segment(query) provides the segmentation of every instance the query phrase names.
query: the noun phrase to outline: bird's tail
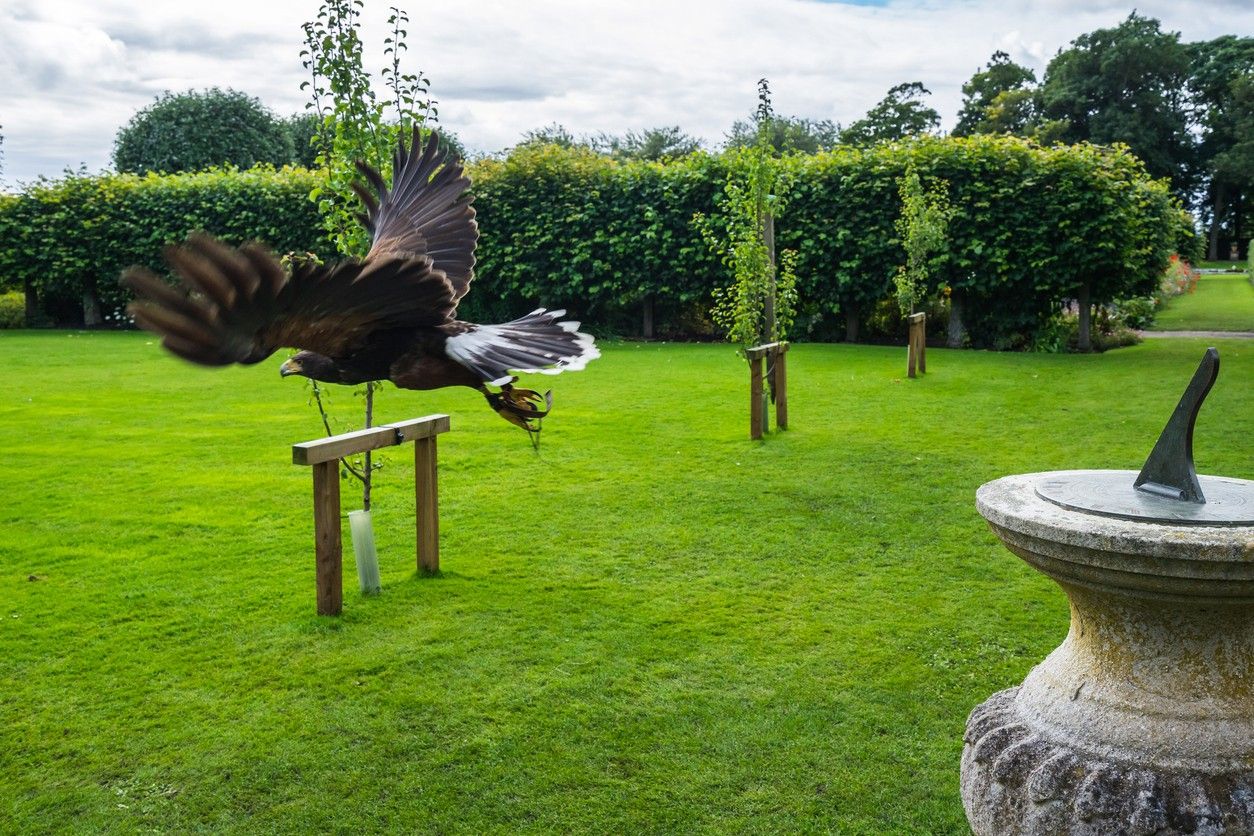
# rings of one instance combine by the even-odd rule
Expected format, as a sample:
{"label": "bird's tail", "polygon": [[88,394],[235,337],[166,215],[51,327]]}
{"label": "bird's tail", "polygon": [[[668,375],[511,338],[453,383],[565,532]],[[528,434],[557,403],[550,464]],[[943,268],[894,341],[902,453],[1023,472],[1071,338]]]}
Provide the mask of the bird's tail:
{"label": "bird's tail", "polygon": [[[541,308],[519,319],[503,324],[469,326],[464,332],[450,337],[445,344],[448,356],[478,374],[485,385],[483,391],[489,403],[503,418],[528,431],[534,444],[538,441],[540,421],[551,409],[551,393],[540,394],[529,389],[514,389],[512,384],[518,380],[512,372],[552,374],[583,369],[590,361],[600,356],[591,335],[579,332],[577,321],[559,321],[565,310],[547,311]],[[494,393],[486,390],[486,384],[500,386],[500,392]]]}
{"label": "bird's tail", "polygon": [[478,374],[484,383],[499,385],[509,382],[513,372],[552,374],[583,369],[590,361],[600,356],[592,336],[578,331],[580,323],[576,321],[558,321],[566,314],[562,309],[550,311],[541,308],[509,323],[486,325],[471,325],[462,333],[449,337],[445,345],[448,356]]}

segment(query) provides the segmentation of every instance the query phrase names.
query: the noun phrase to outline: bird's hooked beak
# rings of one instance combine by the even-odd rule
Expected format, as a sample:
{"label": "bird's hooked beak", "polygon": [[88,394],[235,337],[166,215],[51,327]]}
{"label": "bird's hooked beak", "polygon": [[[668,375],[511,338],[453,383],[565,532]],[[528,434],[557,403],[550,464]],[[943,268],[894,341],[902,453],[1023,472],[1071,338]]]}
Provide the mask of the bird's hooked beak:
{"label": "bird's hooked beak", "polygon": [[303,370],[300,362],[294,358],[289,358],[280,366],[280,373],[281,377],[285,377],[296,374],[300,374]]}

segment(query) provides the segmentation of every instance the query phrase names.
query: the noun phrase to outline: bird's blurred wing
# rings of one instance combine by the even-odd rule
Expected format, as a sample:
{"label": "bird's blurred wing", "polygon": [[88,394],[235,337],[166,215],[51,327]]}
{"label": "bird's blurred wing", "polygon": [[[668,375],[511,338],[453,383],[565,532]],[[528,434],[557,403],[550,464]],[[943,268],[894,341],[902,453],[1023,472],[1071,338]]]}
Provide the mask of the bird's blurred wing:
{"label": "bird's blurred wing", "polygon": [[367,261],[391,254],[404,253],[429,256],[436,269],[444,272],[454,290],[454,299],[458,300],[466,293],[472,280],[478,231],[471,195],[467,193],[471,183],[457,157],[438,149],[439,135],[432,131],[424,148],[416,126],[408,148],[402,139],[394,153],[391,188],[378,172],[362,162],[357,166],[373,188],[373,193],[360,183],[353,186],[365,205],[366,212],[359,217],[372,234],[373,243]]}
{"label": "bird's blurred wing", "polygon": [[166,259],[182,279],[184,287],[173,287],[143,267],[129,269],[120,280],[137,295],[127,309],[138,325],[162,336],[162,344],[174,354],[196,363],[213,366],[257,363],[284,346],[310,350],[330,357],[345,357],[362,345],[370,334],[381,329],[435,326],[449,322],[456,305],[451,284],[426,256],[378,257],[365,263],[352,260],[328,266],[300,266],[289,276],[270,252],[256,243],[234,249],[207,235],[194,235],[183,246],[167,248]]}

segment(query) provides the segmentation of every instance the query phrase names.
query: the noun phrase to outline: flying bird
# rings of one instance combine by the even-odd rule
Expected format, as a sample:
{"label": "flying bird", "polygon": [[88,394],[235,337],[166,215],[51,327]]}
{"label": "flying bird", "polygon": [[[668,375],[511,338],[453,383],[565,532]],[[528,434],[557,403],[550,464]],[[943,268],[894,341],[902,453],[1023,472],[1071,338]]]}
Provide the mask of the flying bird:
{"label": "flying bird", "polygon": [[171,286],[149,270],[136,266],[125,272],[120,282],[136,294],[127,310],[138,325],[161,336],[164,348],[188,361],[207,366],[259,363],[284,346],[301,349],[281,365],[282,376],[301,375],[320,382],[347,384],[389,380],[399,388],[421,390],[461,385],[479,390],[498,414],[537,438],[539,422],[551,409],[551,395],[514,387],[516,371],[549,374],[581,369],[600,354],[591,335],[579,332],[579,322],[560,320],[566,311],[541,308],[508,323],[483,325],[455,319],[456,307],[473,280],[478,227],[461,160],[438,149],[439,136],[432,131],[424,148],[416,126],[408,148],[402,139],[395,151],[390,189],[378,171],[363,163],[356,164],[370,186],[353,184],[366,209],[358,216],[372,235],[371,249],[363,259],[348,259],[327,266],[298,262],[288,271],[267,248],[254,242],[235,249],[206,234],[193,234],[184,245],[167,247],[164,258],[183,281],[180,287]]}

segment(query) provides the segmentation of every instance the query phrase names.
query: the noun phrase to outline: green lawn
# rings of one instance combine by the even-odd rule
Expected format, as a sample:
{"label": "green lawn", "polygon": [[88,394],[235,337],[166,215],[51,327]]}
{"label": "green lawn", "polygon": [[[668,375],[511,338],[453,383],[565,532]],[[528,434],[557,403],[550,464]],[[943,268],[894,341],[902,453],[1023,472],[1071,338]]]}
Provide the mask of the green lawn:
{"label": "green lawn", "polygon": [[[1203,353],[1205,341],[1161,340],[1100,355],[1061,356],[932,350],[926,378],[904,381],[905,349],[799,344],[789,356],[792,430],[753,444],[747,437],[747,372],[728,346],[613,344],[587,371],[552,379],[556,402],[539,455],[471,391],[383,393],[382,421],[449,411],[454,429],[441,442],[442,577],[417,579],[412,548],[412,474],[407,455],[392,453],[381,478],[375,514],[385,589],[377,599],[359,597],[349,550],[342,618],[315,617],[309,471],[290,463],[289,444],[318,436],[318,421],[298,381],[279,379],[277,358],[258,367],[206,371],[166,358],[145,334],[0,333],[8,391],[0,406],[4,458],[0,540],[0,831],[480,832],[715,832],[966,833],[957,776],[966,714],[992,692],[1015,684],[1064,637],[1069,616],[1063,594],[999,545],[973,508],[976,487],[1006,473],[1074,467],[1139,467]],[[1219,341],[1224,370],[1199,419],[1196,458],[1200,471],[1254,478],[1254,342]]]}
{"label": "green lawn", "polygon": [[1173,297],[1157,315],[1152,328],[1158,330],[1254,331],[1254,284],[1247,273],[1207,274],[1201,277],[1194,293]]}

